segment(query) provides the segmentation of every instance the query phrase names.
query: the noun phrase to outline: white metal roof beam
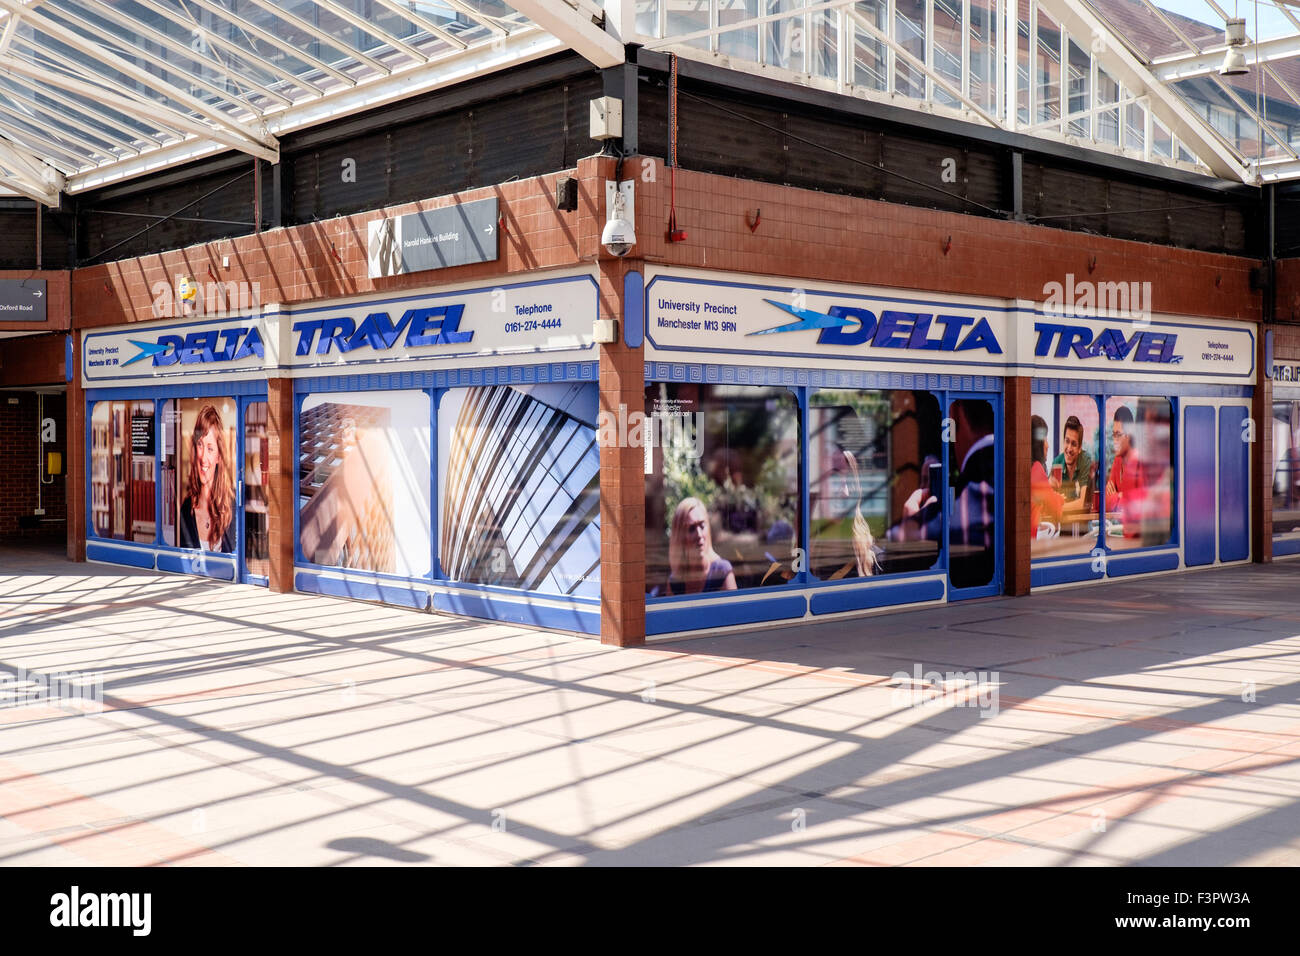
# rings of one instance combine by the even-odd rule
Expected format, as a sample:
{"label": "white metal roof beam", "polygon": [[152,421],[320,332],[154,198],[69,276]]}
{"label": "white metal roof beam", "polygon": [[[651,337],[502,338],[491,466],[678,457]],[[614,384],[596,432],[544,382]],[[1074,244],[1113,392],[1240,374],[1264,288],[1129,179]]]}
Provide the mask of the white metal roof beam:
{"label": "white metal roof beam", "polygon": [[0,154],[4,157],[5,165],[15,172],[24,176],[32,182],[56,186],[55,204],[57,204],[57,193],[63,184],[63,175],[47,162],[13,141],[0,137]]}
{"label": "white metal roof beam", "polygon": [[[221,129],[210,126],[198,119],[187,116],[159,102],[145,102],[116,92],[95,84],[12,58],[0,58],[0,72],[9,72],[92,99],[133,116],[143,112],[157,114],[157,122],[162,126],[220,143],[226,146],[255,155],[272,162],[278,162],[278,149],[269,149]],[[146,122],[153,122],[152,114]]]}
{"label": "white metal roof beam", "polygon": [[587,15],[558,0],[509,0],[511,6],[597,67],[605,68],[625,63],[625,50],[622,44],[593,23]]}
{"label": "white metal roof beam", "polygon": [[[357,80],[346,73],[300,50],[286,46],[284,40],[248,21],[227,9],[208,0],[190,0],[196,5],[214,15],[232,24],[248,36],[256,38],[283,53],[334,78],[347,86],[356,86]],[[201,26],[195,21],[194,27]]]}
{"label": "white metal roof beam", "polygon": [[[320,98],[308,99],[287,110],[267,114],[268,127],[276,136],[375,109],[427,92],[448,87],[558,53],[564,49],[561,40],[531,24],[524,24],[497,44],[484,39],[461,52],[443,55],[429,64],[406,67],[388,76],[370,77],[354,89],[336,90]],[[92,169],[70,174],[65,192],[76,194],[218,153],[224,148],[210,141],[188,139]]]}
{"label": "white metal roof beam", "polygon": [[60,194],[63,184],[63,176],[47,165],[48,173],[31,171],[23,154],[6,140],[0,138],[0,164],[8,170],[8,175],[0,176],[0,186],[43,205],[54,207],[60,206]]}
{"label": "white metal roof beam", "polygon": [[[23,7],[12,0],[0,0],[0,9],[8,10],[11,15],[25,10],[25,23],[43,31],[73,49],[119,72],[228,131],[227,135],[234,147],[272,161],[278,161],[278,143],[264,130],[256,130],[233,119],[221,111],[210,107],[186,92],[156,77],[127,60],[109,52],[98,44],[84,38],[74,31],[30,8]],[[155,108],[168,114],[181,115],[160,101]],[[206,135],[213,135],[213,129],[200,123],[207,131]]]}
{"label": "white metal roof beam", "polygon": [[[72,172],[88,163],[87,157],[74,151],[71,147],[32,131],[16,125],[3,117],[11,115],[11,111],[0,109],[0,136],[7,138],[12,145],[21,145],[31,154],[40,156],[42,163],[50,168]],[[29,122],[29,120],[19,120],[19,122]],[[99,154],[108,156],[107,152]]]}
{"label": "white metal roof beam", "polygon": [[[47,90],[36,91],[29,87],[24,87],[22,92],[7,85],[0,85],[0,92],[34,109],[50,115],[53,122],[61,123],[81,131],[86,135],[112,147],[139,154],[142,147],[124,131],[110,124],[111,133],[84,121],[84,119],[91,118],[87,110],[78,110],[71,114],[55,105],[56,98]],[[43,103],[34,98],[38,93],[50,101]]]}
{"label": "white metal roof beam", "polygon": [[[1150,94],[1150,110],[1185,147],[1209,167],[1216,176],[1252,183],[1253,175],[1236,152],[1218,138],[1207,125],[1174,90],[1153,74],[1149,66],[1122,44],[1108,45],[1099,59],[1109,74],[1128,88],[1142,90]],[[1038,5],[1074,37],[1114,37],[1114,30],[1081,0],[1039,0]]]}
{"label": "white metal roof beam", "polygon": [[[199,75],[190,67],[161,57],[151,61],[160,72],[172,75],[184,83],[204,89],[217,98],[238,106],[252,114],[260,116],[261,112],[241,97]],[[130,28],[163,47],[179,53],[190,63],[211,69],[218,73],[217,64],[199,59],[194,51],[143,25],[139,24]],[[145,52],[131,46],[125,38],[109,33],[100,44],[109,53],[115,47],[127,56],[146,56]],[[95,24],[67,11],[60,11],[60,15],[91,33],[99,29]],[[264,95],[287,105],[290,101],[278,94],[263,89]],[[256,86],[238,77],[228,77],[234,84]],[[34,41],[24,38],[23,42],[38,50],[42,49]],[[167,84],[167,90],[173,88],[173,84]]]}
{"label": "white metal roof beam", "polygon": [[[220,62],[203,58],[192,48],[145,24],[142,20],[125,15],[101,0],[96,0],[97,13],[129,30],[133,31],[199,65],[222,75],[231,83],[253,90],[268,99],[274,100],[286,106],[292,102],[289,98],[258,83],[243,75],[233,73]],[[229,98],[228,92],[218,88],[192,73],[187,73],[187,78],[224,98]],[[93,26],[83,19],[77,18],[81,23],[85,23],[88,29]],[[244,102],[247,109],[254,111],[252,106]]]}
{"label": "white metal roof beam", "polygon": [[[249,49],[244,48],[215,32],[204,28],[197,20],[151,0],[134,0],[140,5],[188,30],[204,30],[206,40],[210,46],[221,49],[247,63],[258,66],[280,77],[290,84],[315,95],[321,95],[323,90],[281,66]],[[303,60],[308,65],[316,65],[309,61]]]}
{"label": "white metal roof beam", "polygon": [[881,42],[887,45],[895,54],[930,78],[939,87],[965,105],[966,108],[974,112],[991,127],[999,128],[998,122],[976,103],[962,94],[960,87],[954,85],[936,71],[927,67],[923,61],[912,54],[882,31],[872,22],[860,14],[856,7],[848,7],[848,14],[855,24]]}
{"label": "white metal roof beam", "polygon": [[308,21],[284,9],[283,5],[270,3],[265,0],[249,0],[249,2],[314,37],[319,42],[365,64],[375,71],[387,75],[392,73],[391,69],[376,59],[366,54],[355,47],[327,33]]}
{"label": "white metal roof beam", "polygon": [[469,45],[464,41],[436,25],[420,17],[409,7],[405,7],[392,0],[372,0],[376,5],[388,10],[410,23],[418,29],[426,31],[459,50],[465,50]]}
{"label": "white metal roof beam", "polygon": [[[1154,76],[1162,81],[1171,83],[1180,80],[1216,74],[1222,65],[1227,47],[1222,44],[1199,53],[1180,54],[1156,58],[1152,62],[1151,69]],[[1240,47],[1248,65],[1300,58],[1300,34],[1250,44]]]}
{"label": "white metal roof beam", "polygon": [[[506,28],[502,27],[496,18],[475,9],[459,0],[442,0],[446,5],[460,12],[474,22],[486,28],[499,36],[504,36],[509,32]],[[514,9],[521,12],[517,4],[509,4]]]}
{"label": "white metal roof beam", "polygon": [[355,28],[378,39],[399,51],[413,61],[421,63],[428,61],[428,57],[409,44],[333,0],[316,0],[320,5],[340,19],[350,24]]}

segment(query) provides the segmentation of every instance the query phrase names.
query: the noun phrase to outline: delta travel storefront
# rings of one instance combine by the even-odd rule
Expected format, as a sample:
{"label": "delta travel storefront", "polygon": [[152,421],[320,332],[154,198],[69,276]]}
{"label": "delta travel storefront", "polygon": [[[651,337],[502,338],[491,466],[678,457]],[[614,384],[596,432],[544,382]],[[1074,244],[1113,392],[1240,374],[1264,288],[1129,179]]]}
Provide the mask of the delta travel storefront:
{"label": "delta travel storefront", "polygon": [[[293,450],[293,585],[300,590],[598,634],[600,539],[597,361],[592,331],[600,309],[593,271],[533,275],[522,281],[326,302],[239,316],[142,323],[85,333],[82,370],[87,406],[87,559],[266,585],[269,574],[268,523],[282,518],[268,509],[271,438]],[[271,436],[267,383],[278,378],[292,380],[293,435]]]}
{"label": "delta travel storefront", "polygon": [[[1255,328],[1248,323],[1196,320],[1137,312],[1099,317],[1047,312],[1031,304],[828,284],[796,286],[762,278],[680,270],[651,270],[645,281],[646,416],[651,423],[645,457],[646,633],[651,637],[992,595],[1003,592],[1007,528],[1007,461],[1023,461],[1031,513],[1025,527],[1033,588],[1250,559],[1250,405],[1255,374]],[[1027,394],[1026,435],[1006,435],[1006,403],[1013,387]],[[1030,451],[1008,459],[1009,440]]]}

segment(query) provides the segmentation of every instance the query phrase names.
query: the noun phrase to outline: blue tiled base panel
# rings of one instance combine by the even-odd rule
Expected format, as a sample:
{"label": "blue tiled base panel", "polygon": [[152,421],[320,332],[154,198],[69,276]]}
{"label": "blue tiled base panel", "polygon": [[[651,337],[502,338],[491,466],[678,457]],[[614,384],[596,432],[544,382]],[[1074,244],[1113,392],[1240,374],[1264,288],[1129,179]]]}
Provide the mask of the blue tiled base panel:
{"label": "blue tiled base panel", "polygon": [[809,602],[812,614],[817,615],[885,607],[940,600],[944,597],[944,581],[940,578],[913,580],[894,583],[876,583],[867,587],[848,589],[839,587],[819,589],[811,594]]}
{"label": "blue tiled base panel", "polygon": [[88,539],[86,546],[86,555],[89,560],[150,569],[154,568],[154,551],[146,549],[114,545]]}
{"label": "blue tiled base panel", "polygon": [[1093,559],[1080,562],[1055,562],[1031,567],[1031,587],[1039,587],[1093,580],[1100,580],[1103,576],[1102,571],[1093,569]]}
{"label": "blue tiled base panel", "polygon": [[1179,553],[1175,550],[1129,555],[1111,554],[1108,558],[1106,567],[1108,576],[1115,577],[1160,571],[1176,570],[1179,566]]}
{"label": "blue tiled base panel", "polygon": [[1275,556],[1282,556],[1300,554],[1300,537],[1290,537],[1286,538],[1273,538],[1273,552]]}
{"label": "blue tiled base panel", "polygon": [[295,588],[299,591],[375,602],[424,610],[429,607],[429,596],[424,588],[409,587],[396,584],[357,580],[298,570],[295,575]]}
{"label": "blue tiled base panel", "polygon": [[233,581],[235,577],[235,564],[233,559],[217,557],[211,554],[191,554],[175,552],[159,552],[157,556],[157,568],[163,571],[199,575],[226,581]]}
{"label": "blue tiled base panel", "polygon": [[753,594],[723,602],[703,605],[693,601],[647,606],[646,625],[647,636],[697,630],[705,630],[748,624],[803,618],[807,611],[807,597],[796,594],[767,600],[758,600]]}
{"label": "blue tiled base panel", "polygon": [[560,600],[531,598],[521,593],[518,598],[497,593],[489,594],[452,591],[435,591],[433,595],[433,609],[437,611],[476,618],[541,627],[550,629],[594,635],[598,635],[600,630],[600,614],[598,605],[578,604],[567,604]]}

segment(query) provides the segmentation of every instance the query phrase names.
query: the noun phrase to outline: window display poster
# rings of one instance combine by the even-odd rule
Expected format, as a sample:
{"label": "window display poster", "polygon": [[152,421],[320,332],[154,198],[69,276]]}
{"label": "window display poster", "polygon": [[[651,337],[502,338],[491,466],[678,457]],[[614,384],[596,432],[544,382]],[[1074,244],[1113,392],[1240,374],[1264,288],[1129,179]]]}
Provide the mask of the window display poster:
{"label": "window display poster", "polygon": [[1089,395],[1034,394],[1032,400],[1030,488],[1031,492],[1031,518],[1029,530],[1032,559],[1089,554],[1098,546],[1100,523],[1099,511],[1099,417],[1096,397]]}
{"label": "window display poster", "polygon": [[1106,429],[1108,463],[1105,494],[1107,539],[1110,549],[1127,549],[1164,545],[1170,541],[1172,532],[1172,500],[1175,481],[1170,400],[1162,397],[1115,396],[1107,399],[1103,424]]}
{"label": "window display poster", "polygon": [[163,463],[164,496],[163,507],[164,540],[167,544],[183,548],[234,554],[237,525],[235,510],[237,405],[232,396],[168,400],[163,407],[164,450]]}
{"label": "window display poster", "polygon": [[809,394],[809,470],[810,542],[809,569],[818,580],[841,580],[902,572],[928,570],[939,560],[940,537],[922,535],[919,522],[907,520],[932,499],[936,504],[942,500],[941,416],[938,399],[929,392],[906,390],[817,389]]}
{"label": "window display poster", "polygon": [[439,404],[440,563],[449,580],[560,595],[599,598],[600,540],[599,450],[596,435],[598,392],[596,384],[575,382],[519,386],[498,385],[448,390]]}
{"label": "window display poster", "polygon": [[800,517],[799,458],[799,412],[796,397],[788,388],[698,383],[656,383],[646,386],[644,411],[653,434],[645,479],[647,595],[653,597],[775,586],[789,583],[801,569],[796,567]]}
{"label": "window display poster", "polygon": [[299,543],[304,559],[318,565],[415,577],[427,576],[431,568],[429,395],[418,390],[319,393],[304,398],[299,417]]}
{"label": "window display poster", "polygon": [[94,534],[101,537],[152,543],[156,534],[155,507],[155,462],[151,437],[146,443],[139,440],[142,431],[152,434],[154,422],[154,401],[101,401],[94,404],[91,413],[91,527]]}
{"label": "window display poster", "polygon": [[1273,509],[1273,534],[1285,534],[1300,531],[1300,400],[1274,402],[1272,416],[1273,438],[1273,476],[1272,487]]}

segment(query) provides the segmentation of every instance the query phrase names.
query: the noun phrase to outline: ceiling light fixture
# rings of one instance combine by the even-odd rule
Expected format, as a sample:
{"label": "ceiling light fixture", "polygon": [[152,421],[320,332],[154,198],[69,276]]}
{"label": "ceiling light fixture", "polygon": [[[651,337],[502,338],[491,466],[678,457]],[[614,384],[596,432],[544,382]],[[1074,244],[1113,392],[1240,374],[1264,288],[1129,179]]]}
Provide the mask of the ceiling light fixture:
{"label": "ceiling light fixture", "polygon": [[1234,17],[1226,19],[1225,38],[1227,46],[1223,63],[1219,71],[1219,75],[1224,76],[1244,75],[1248,72],[1246,61],[1242,49],[1245,43],[1245,18]]}

